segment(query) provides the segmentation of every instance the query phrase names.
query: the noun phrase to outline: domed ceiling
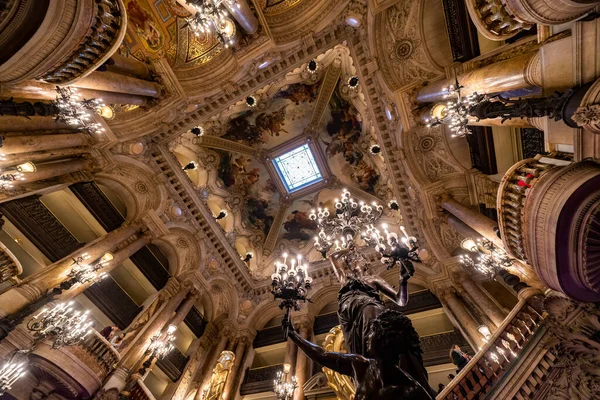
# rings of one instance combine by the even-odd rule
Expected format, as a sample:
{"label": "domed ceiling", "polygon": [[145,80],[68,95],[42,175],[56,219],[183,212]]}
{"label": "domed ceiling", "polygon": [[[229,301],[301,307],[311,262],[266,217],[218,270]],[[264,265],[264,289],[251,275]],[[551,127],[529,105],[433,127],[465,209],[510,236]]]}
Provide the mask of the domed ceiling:
{"label": "domed ceiling", "polygon": [[[267,86],[249,98],[231,106],[228,110],[202,124],[203,136],[196,137],[190,133],[185,134],[174,151],[183,166],[195,160],[199,169],[187,172],[216,217],[223,209],[228,215],[218,221],[242,259],[248,251],[254,254],[248,265],[255,278],[263,278],[272,272],[267,268],[283,251],[299,252],[312,261],[320,260],[322,256],[311,247],[317,226],[308,217],[311,209],[322,207],[333,209],[333,201],[346,187],[360,200],[382,203],[387,201],[391,195],[383,158],[371,149],[377,143],[373,135],[373,130],[359,86],[350,86],[353,70],[349,57],[338,57],[344,53],[339,49],[318,59],[319,68],[316,73],[310,73],[305,65],[275,84]],[[398,225],[400,216],[391,211],[387,218]]]}

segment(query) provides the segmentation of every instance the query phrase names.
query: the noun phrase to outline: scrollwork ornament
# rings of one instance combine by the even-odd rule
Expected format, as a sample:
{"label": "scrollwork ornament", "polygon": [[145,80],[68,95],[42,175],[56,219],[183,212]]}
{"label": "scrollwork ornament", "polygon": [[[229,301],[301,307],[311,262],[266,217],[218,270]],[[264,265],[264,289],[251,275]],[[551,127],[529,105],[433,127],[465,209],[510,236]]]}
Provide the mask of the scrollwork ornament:
{"label": "scrollwork ornament", "polygon": [[578,126],[583,127],[587,125],[597,124],[600,123],[600,104],[595,104],[587,106],[581,107],[577,109],[571,118]]}

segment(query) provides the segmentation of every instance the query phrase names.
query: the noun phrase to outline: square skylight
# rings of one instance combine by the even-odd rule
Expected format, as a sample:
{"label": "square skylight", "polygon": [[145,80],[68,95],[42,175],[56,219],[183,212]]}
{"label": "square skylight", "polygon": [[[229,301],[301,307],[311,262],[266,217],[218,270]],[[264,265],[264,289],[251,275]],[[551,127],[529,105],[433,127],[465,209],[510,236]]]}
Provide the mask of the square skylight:
{"label": "square skylight", "polygon": [[322,180],[323,178],[312,153],[308,145],[305,144],[278,157],[273,160],[274,165],[281,179],[289,193],[296,191]]}

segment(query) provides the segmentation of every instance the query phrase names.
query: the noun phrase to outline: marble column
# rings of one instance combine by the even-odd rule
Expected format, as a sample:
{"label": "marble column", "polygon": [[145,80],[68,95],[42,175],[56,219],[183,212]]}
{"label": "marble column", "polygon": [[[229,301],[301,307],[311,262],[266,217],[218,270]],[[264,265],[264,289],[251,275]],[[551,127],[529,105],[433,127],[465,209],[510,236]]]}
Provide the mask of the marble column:
{"label": "marble column", "polygon": [[64,148],[80,146],[84,146],[91,143],[86,135],[78,133],[72,134],[62,134],[11,136],[5,137],[2,142],[2,146],[0,149],[0,153],[7,155],[47,150],[59,149]]}
{"label": "marble column", "polygon": [[[5,97],[13,97],[19,101],[38,100],[55,100],[57,95],[54,85],[37,81],[27,81],[22,83],[2,85],[0,88],[0,96]],[[127,93],[121,93],[90,89],[78,88],[78,92],[83,98],[90,99],[101,99],[104,104],[115,104],[144,105],[147,103],[147,98],[143,95],[139,95]],[[10,117],[2,117],[3,122]],[[23,118],[21,117],[12,117],[15,118]]]}
{"label": "marble column", "polygon": [[127,57],[117,54],[113,54],[109,60],[111,61],[107,65],[107,71],[112,72],[129,75],[135,76],[139,78],[145,79],[149,79],[151,76],[150,70],[146,64],[131,57]]}
{"label": "marble column", "polygon": [[483,337],[478,330],[479,324],[471,315],[462,301],[458,298],[454,289],[450,288],[444,291],[442,295],[442,299],[447,305],[456,318],[457,321],[470,338],[472,342],[479,346],[483,345]]}
{"label": "marble column", "polygon": [[243,360],[246,347],[248,343],[248,339],[245,337],[239,337],[234,351],[235,359],[230,373],[227,380],[223,394],[223,400],[231,400],[235,399],[236,395],[237,382],[239,377],[237,375],[241,373],[240,368]]}
{"label": "marble column", "polygon": [[229,340],[229,330],[224,329],[218,334],[222,337],[216,347],[214,352],[204,367],[205,374],[198,388],[195,398],[195,400],[202,400],[202,392],[210,383],[212,375],[212,371],[214,368],[221,354],[225,349]]}
{"label": "marble column", "polygon": [[286,343],[286,351],[284,360],[284,364],[289,364],[291,367],[291,372],[293,373],[295,368],[297,353],[298,353],[298,349],[294,342],[290,339],[288,338],[287,342]]}
{"label": "marble column", "polygon": [[80,88],[106,91],[111,92],[124,93],[152,97],[158,97],[162,94],[162,89],[160,85],[154,82],[144,80],[112,72],[102,72],[96,71],[74,83],[73,86]]}
{"label": "marble column", "polygon": [[[113,254],[113,260],[107,263],[105,267],[98,271],[100,273],[105,273],[107,274],[120,265],[131,256],[149,243],[151,239],[150,236],[144,235]],[[65,300],[70,299],[85,291],[85,290],[91,286],[91,282],[85,285],[77,285],[72,289],[66,292],[61,295],[61,300]]]}
{"label": "marble column", "polygon": [[460,220],[482,236],[493,242],[497,246],[504,249],[504,244],[493,229],[498,226],[496,222],[480,213],[464,205],[449,197],[442,198],[441,206]]}
{"label": "marble column", "polygon": [[[86,147],[76,147],[74,148],[64,148],[53,150],[38,151],[31,153],[26,153],[7,155],[4,156],[4,161],[0,161],[0,168],[5,169],[27,162],[31,162],[36,163],[44,161],[52,161],[84,155],[90,153],[90,148]],[[0,152],[1,154],[1,147]]]}
{"label": "marble column", "polygon": [[[303,400],[304,396],[303,387],[306,382],[307,378],[307,371],[308,359],[306,355],[300,349],[297,353],[296,362],[295,372],[294,373],[297,378],[298,382],[298,387],[294,393],[294,400]],[[300,323],[298,332],[305,340],[310,340],[309,336],[312,325],[311,321],[305,320]]]}
{"label": "marble column", "polygon": [[100,258],[107,252],[112,252],[120,244],[134,234],[140,229],[140,223],[135,223],[123,226],[90,243],[68,256],[52,264],[40,271],[26,278],[18,285],[0,294],[0,306],[4,315],[10,314],[15,312],[34,301],[49,290],[57,286],[67,279],[67,275],[72,267],[73,259],[85,253],[89,254],[89,259],[94,261]]}
{"label": "marble column", "polygon": [[77,172],[87,169],[90,165],[90,161],[86,159],[73,159],[71,160],[36,166],[36,172],[28,172],[23,174],[24,180],[17,180],[12,182],[14,187],[20,187],[28,184],[29,183],[40,181]]}
{"label": "marble column", "polygon": [[188,350],[188,355],[190,359],[186,366],[181,378],[176,382],[168,385],[167,389],[163,393],[160,400],[184,400],[187,394],[190,390],[194,381],[198,380],[202,367],[210,349],[216,340],[218,332],[211,323],[205,329],[204,333],[201,338],[195,340]]}
{"label": "marble column", "polygon": [[[539,52],[534,52],[521,55],[491,64],[459,75],[457,80],[465,88],[460,91],[466,95],[474,92],[483,93],[498,93],[535,86],[541,86],[541,69],[539,61]],[[455,79],[453,78],[434,82],[420,89],[417,95],[417,101],[425,103],[447,101],[445,89],[450,85],[455,83]]]}
{"label": "marble column", "polygon": [[473,298],[473,299],[497,327],[500,327],[508,313],[503,310],[485,293],[483,291],[476,282],[475,282],[467,275],[465,274],[460,276],[460,284]]}
{"label": "marble column", "polygon": [[134,367],[142,360],[142,357],[148,346],[152,337],[163,329],[172,318],[177,309],[186,297],[192,287],[186,284],[182,284],[177,291],[156,314],[152,320],[148,322],[146,328],[134,340],[131,346],[120,362],[121,367],[133,372]]}
{"label": "marble column", "polygon": [[165,328],[165,331],[168,325],[172,325],[177,326],[183,322],[190,310],[195,305],[199,298],[199,294],[196,290],[192,290],[189,294],[185,300],[178,308],[175,314],[168,323]]}

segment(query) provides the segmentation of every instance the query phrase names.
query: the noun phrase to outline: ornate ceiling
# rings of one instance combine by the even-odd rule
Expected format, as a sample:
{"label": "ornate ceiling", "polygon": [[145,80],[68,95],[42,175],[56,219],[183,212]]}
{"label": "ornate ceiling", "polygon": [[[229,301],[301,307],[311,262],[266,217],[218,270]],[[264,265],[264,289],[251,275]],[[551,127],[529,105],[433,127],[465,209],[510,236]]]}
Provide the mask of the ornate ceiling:
{"label": "ornate ceiling", "polygon": [[[268,294],[267,281],[274,260],[284,251],[296,251],[314,261],[323,259],[311,246],[315,227],[306,215],[312,208],[330,204],[345,186],[360,200],[384,203],[393,198],[399,202],[401,210],[385,215],[391,226],[405,225],[430,252],[433,258],[418,269],[416,280],[423,285],[431,276],[447,276],[438,260],[447,259],[456,234],[439,219],[429,191],[441,190],[440,179],[457,176],[449,185],[464,188],[464,183],[442,131],[422,132],[416,129],[410,100],[412,91],[426,80],[446,76],[439,65],[449,65],[451,58],[442,12],[435,0],[405,1],[374,1],[368,12],[365,0],[335,2],[328,0],[247,1],[260,26],[256,34],[231,49],[216,48],[209,38],[191,38],[182,21],[187,11],[173,0],[136,0],[134,7],[145,11],[146,23],[136,26],[132,20],[123,50],[148,61],[165,90],[163,97],[148,106],[119,113],[106,129],[126,146],[153,142],[152,151],[139,155],[139,159],[157,174],[153,179],[166,183],[168,216],[160,216],[183,228],[189,222],[200,242],[202,262],[209,267],[202,272],[207,279],[217,279],[223,269],[234,279],[220,286],[233,285],[246,301],[249,293]],[[324,180],[289,194],[272,164],[274,158],[305,144],[309,146]],[[320,64],[316,74],[310,74],[305,66],[313,58]],[[350,89],[347,81],[354,76],[360,78],[357,90]],[[200,166],[191,172],[180,169],[193,160]],[[189,131],[200,125],[205,134],[198,138]],[[252,95],[256,100],[256,107],[248,107],[245,100]],[[248,251],[254,256],[247,264],[241,261]],[[370,149],[376,143],[382,152],[372,155]],[[316,263],[315,272],[327,269],[324,263]],[[221,210],[227,210],[227,217],[215,221]]]}
{"label": "ornate ceiling", "polygon": [[[368,202],[385,202],[391,198],[392,189],[387,177],[383,156],[371,152],[371,147],[377,143],[360,88],[351,88],[348,82],[355,72],[346,47],[338,46],[335,50],[316,58],[320,67],[315,74],[309,73],[306,65],[287,75],[277,84],[265,86],[254,95],[256,106],[250,108],[244,99],[202,124],[204,135],[198,138],[189,133],[184,135],[180,146],[173,149],[182,165],[198,160],[200,169],[188,172],[215,216],[223,209],[229,213],[219,223],[242,258],[249,250],[256,255],[250,262],[250,269],[258,278],[271,272],[264,269],[284,251],[300,252],[312,260],[319,260],[322,256],[311,248],[316,226],[308,217],[311,209],[326,206],[333,210],[333,201],[345,186],[357,197]],[[323,177],[322,181],[289,193],[276,170],[273,161],[276,157],[305,144],[309,147]],[[400,216],[395,216],[396,226]]]}

